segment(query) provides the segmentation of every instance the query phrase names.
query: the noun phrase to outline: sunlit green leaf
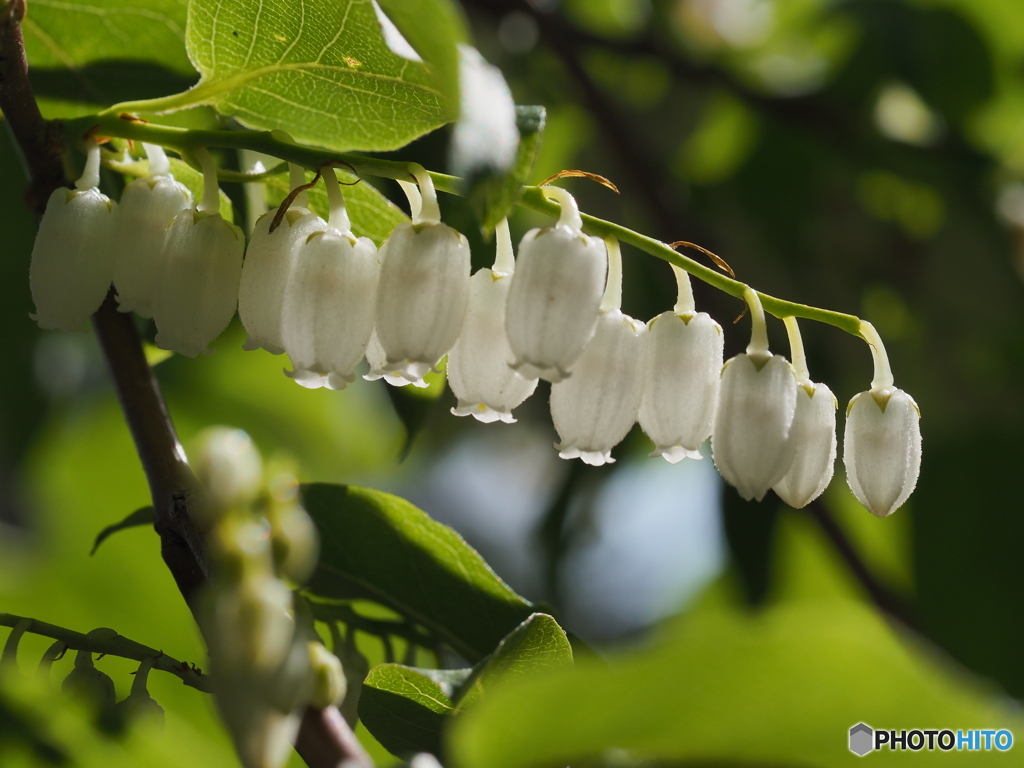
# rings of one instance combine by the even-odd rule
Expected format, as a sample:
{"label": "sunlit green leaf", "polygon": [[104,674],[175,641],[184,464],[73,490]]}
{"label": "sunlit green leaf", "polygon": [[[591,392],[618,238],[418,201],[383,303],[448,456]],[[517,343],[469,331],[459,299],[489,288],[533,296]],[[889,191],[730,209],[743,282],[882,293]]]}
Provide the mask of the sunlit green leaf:
{"label": "sunlit green leaf", "polygon": [[[680,623],[654,647],[605,663],[581,660],[575,667],[491,688],[481,702],[458,719],[448,747],[459,768],[501,768],[574,765],[603,756],[610,750],[624,750],[635,759],[731,764],[830,766],[852,764],[859,759],[845,748],[849,728],[862,721],[876,728],[1020,729],[1024,723],[991,694],[920,651],[869,609],[854,604],[833,602],[784,606],[754,617],[723,613]],[[900,752],[880,751],[869,756],[874,766],[904,765],[907,756]],[[972,766],[990,756],[954,752],[950,762]],[[942,759],[943,753],[930,753],[929,760]]]}
{"label": "sunlit green leaf", "polygon": [[311,484],[304,487],[304,504],[320,531],[321,545],[320,561],[310,587],[311,593],[330,598],[364,597],[383,604],[428,629],[469,661],[477,661],[492,651],[504,637],[532,613],[529,603],[514,593],[455,531],[437,522],[404,499],[380,491],[343,485]]}
{"label": "sunlit green leaf", "polygon": [[203,78],[193,90],[160,101],[131,105],[139,110],[171,110],[204,103],[254,129],[284,129],[300,142],[314,144],[339,151],[395,149],[453,119],[454,113],[428,66],[396,55],[386,44],[372,4],[355,0],[301,0],[289,3],[254,3],[243,0],[192,0],[186,42],[190,56]]}
{"label": "sunlit green leaf", "polygon": [[397,664],[383,664],[372,669],[364,682],[359,702],[359,716],[368,729],[387,750],[398,756],[420,752],[441,753],[441,735],[446,716],[453,711],[452,703],[439,684],[423,671]]}

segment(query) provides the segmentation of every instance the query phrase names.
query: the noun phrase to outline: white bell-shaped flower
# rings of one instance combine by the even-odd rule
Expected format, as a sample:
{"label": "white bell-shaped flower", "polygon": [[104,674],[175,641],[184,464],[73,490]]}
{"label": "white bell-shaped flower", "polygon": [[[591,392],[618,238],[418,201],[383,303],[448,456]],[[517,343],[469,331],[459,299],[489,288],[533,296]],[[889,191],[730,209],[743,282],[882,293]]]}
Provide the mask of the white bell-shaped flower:
{"label": "white bell-shaped flower", "polygon": [[651,456],[661,456],[673,464],[685,458],[701,459],[700,446],[711,435],[723,362],[723,335],[721,327],[706,313],[695,313],[688,274],[673,265],[679,288],[678,300],[672,312],[664,312],[649,322],[644,363],[645,389],[638,422],[656,446]]}
{"label": "white bell-shaped flower", "polygon": [[802,508],[822,494],[832,479],[836,455],[836,420],[837,400],[827,385],[813,382],[809,379],[803,347],[796,318],[788,317],[784,319],[789,333],[794,373],[797,382],[795,414],[791,430],[794,452],[791,464],[783,478],[773,485],[773,489],[782,500],[795,509]]}
{"label": "white bell-shaped flower", "polygon": [[157,346],[191,357],[211,351],[206,348],[228,325],[236,309],[244,246],[244,235],[238,227],[224,220],[219,213],[219,197],[215,165],[206,150],[194,150],[204,167],[204,197],[197,209],[185,209],[176,216],[169,229],[153,296],[153,307],[157,333],[155,339]]}
{"label": "white bell-shaped flower", "polygon": [[534,392],[538,379],[524,379],[508,366],[512,356],[505,332],[505,308],[515,264],[507,220],[503,219],[496,228],[497,250],[496,261],[491,269],[481,269],[471,278],[469,306],[462,333],[449,354],[447,368],[448,382],[459,403],[451,411],[456,416],[471,415],[481,422],[502,421],[508,423],[516,422],[510,412]]}
{"label": "white bell-shaped flower", "polygon": [[[261,347],[274,354],[280,354],[285,348],[282,333],[282,309],[286,287],[300,248],[313,233],[325,231],[327,225],[321,218],[308,210],[306,194],[302,192],[296,197],[275,229],[270,231],[277,213],[276,209],[263,214],[256,222],[246,250],[241,276],[238,300],[239,317],[248,334],[243,349],[253,350]],[[305,184],[302,167],[289,165],[292,188]]]}
{"label": "white bell-shaped flower", "polygon": [[723,369],[712,436],[712,452],[716,467],[725,480],[735,487],[743,498],[761,500],[767,491],[785,475],[792,462],[794,450],[792,428],[796,407],[796,381],[791,367],[784,357],[774,356],[769,352],[764,313],[756,293],[747,287],[745,295],[752,317],[752,339],[745,354],[737,355],[728,361]]}
{"label": "white bell-shaped flower", "polygon": [[636,420],[643,394],[644,382],[642,367],[646,329],[645,324],[625,315],[618,309],[621,302],[621,264],[617,240],[609,239],[607,250],[609,263],[608,284],[594,336],[573,367],[573,375],[552,385],[550,401],[552,419],[561,441],[555,445],[562,459],[581,458],[585,463],[597,466],[614,462],[610,452],[628,433]]}
{"label": "white bell-shaped flower", "polygon": [[398,225],[381,248],[380,259],[382,263],[377,298],[375,332],[386,356],[385,366],[374,369],[373,373],[387,376],[395,372],[410,380],[420,379],[433,368],[455,343],[462,328],[469,300],[470,252],[468,241],[461,233],[442,223],[433,185],[428,174],[418,165],[412,166],[419,184],[423,203],[411,222]]}
{"label": "white bell-shaped flower", "polygon": [[556,226],[528,231],[520,243],[516,271],[510,288],[506,312],[506,330],[510,347],[515,357],[512,367],[524,378],[541,378],[556,383],[569,376],[570,370],[594,334],[606,278],[607,261],[604,244],[600,239],[582,234],[582,221],[574,199],[566,191],[556,187],[544,187],[544,194],[561,204],[561,216]]}
{"label": "white bell-shaped flower", "polygon": [[114,230],[116,204],[98,190],[100,155],[96,142],[90,142],[85,169],[74,190],[60,187],[50,195],[33,247],[29,274],[31,293],[37,312],[31,316],[43,330],[58,328],[68,331],[81,331],[90,317],[101,305],[110,287],[114,267],[112,241]]}
{"label": "white bell-shaped flower", "polygon": [[324,177],[331,203],[330,226],[326,231],[311,233],[300,247],[284,292],[280,326],[285,350],[292,362],[294,371],[285,373],[306,388],[327,387],[331,389],[342,389],[355,378],[354,369],[364,357],[373,328],[379,266],[376,246],[367,238],[357,238],[353,235],[337,179],[332,169],[327,169]]}
{"label": "white bell-shaped flower", "polygon": [[114,244],[114,270],[113,277],[119,309],[122,313],[132,311],[143,317],[152,318],[152,295],[169,226],[176,215],[193,204],[190,190],[170,175],[170,166],[165,153],[159,146],[143,144],[149,160],[149,176],[130,182],[123,191],[116,216]]}
{"label": "white bell-shaped flower", "polygon": [[398,387],[412,385],[418,388],[426,388],[430,385],[421,377],[408,378],[401,372],[387,366],[387,355],[380,343],[375,331],[371,335],[365,355],[370,371],[362,376],[365,380],[372,381],[382,379],[390,385]]}
{"label": "white bell-shaped flower", "polygon": [[884,348],[874,328],[868,323],[862,321],[861,334],[871,345],[875,359],[875,376],[871,390],[854,395],[848,406],[844,440],[844,462],[849,486],[859,501],[876,516],[886,517],[904,504],[916,486],[921,460],[920,410],[912,397],[902,390],[894,387]]}

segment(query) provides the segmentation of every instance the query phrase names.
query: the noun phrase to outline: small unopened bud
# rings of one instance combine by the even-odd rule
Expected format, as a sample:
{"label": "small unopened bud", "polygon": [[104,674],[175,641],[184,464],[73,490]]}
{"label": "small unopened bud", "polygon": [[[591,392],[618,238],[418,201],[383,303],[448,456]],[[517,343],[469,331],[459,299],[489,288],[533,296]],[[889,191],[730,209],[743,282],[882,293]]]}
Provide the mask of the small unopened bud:
{"label": "small unopened bud", "polygon": [[310,517],[302,507],[293,501],[284,503],[272,502],[268,515],[268,519],[271,525],[271,537],[274,559],[282,575],[297,583],[304,583],[312,574],[318,559],[319,544],[317,530]]}
{"label": "small unopened bud", "polygon": [[91,651],[81,650],[76,653],[74,668],[62,682],[62,691],[77,698],[98,713],[114,707],[116,702],[114,683],[110,677],[94,667]]}
{"label": "small unopened bud", "polygon": [[130,724],[138,721],[149,720],[162,726],[165,718],[164,710],[150,695],[147,689],[148,674],[157,658],[150,657],[142,661],[135,675],[129,696],[117,704],[117,709],[125,721]]}
{"label": "small unopened bud", "polygon": [[212,427],[202,433],[192,466],[197,478],[206,490],[208,509],[204,510],[212,523],[225,510],[250,503],[254,500],[261,486],[263,473],[261,457],[248,434],[241,430],[225,427]]}
{"label": "small unopened bud", "polygon": [[310,705],[322,709],[338,703],[344,698],[347,687],[345,675],[340,660],[332,653],[327,650],[323,644],[315,641],[310,641],[308,647],[311,669],[313,677],[313,684]]}
{"label": "small unopened bud", "polygon": [[292,593],[284,583],[269,575],[253,575],[247,577],[240,583],[226,586],[214,592],[209,606],[206,633],[210,646],[211,659],[217,673],[241,670],[271,670],[278,666],[287,654],[293,637],[295,622],[291,613]]}

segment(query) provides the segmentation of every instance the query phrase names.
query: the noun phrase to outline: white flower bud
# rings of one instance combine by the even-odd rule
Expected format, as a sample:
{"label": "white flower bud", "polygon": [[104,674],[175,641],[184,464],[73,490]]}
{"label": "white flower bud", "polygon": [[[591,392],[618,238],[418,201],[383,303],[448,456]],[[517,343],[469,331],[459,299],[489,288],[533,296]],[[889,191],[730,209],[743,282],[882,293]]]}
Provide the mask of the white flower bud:
{"label": "white flower bud", "polygon": [[201,353],[210,353],[207,347],[227,326],[234,314],[237,303],[244,247],[244,236],[238,227],[224,220],[219,213],[208,213],[186,208],[175,217],[167,234],[160,272],[153,293],[153,312],[157,330],[155,339],[157,346],[191,357]]}
{"label": "white flower bud", "polygon": [[716,467],[725,480],[734,486],[743,498],[761,500],[767,491],[785,475],[793,459],[794,445],[791,435],[796,406],[796,381],[788,361],[782,356],[765,357],[759,354],[740,354],[728,361],[723,369],[712,436],[712,452]]}
{"label": "white flower bud", "polygon": [[878,517],[888,516],[905,502],[915,488],[920,469],[921,453],[920,413],[916,403],[906,392],[897,388],[888,387],[883,389],[875,389],[855,395],[848,406],[844,440],[844,461],[849,486],[859,501]]}
{"label": "white flower bud", "polygon": [[530,379],[541,378],[556,383],[565,378],[595,332],[607,269],[606,249],[602,240],[582,234],[579,215],[571,196],[557,188],[545,188],[546,194],[557,195],[562,207],[562,216],[557,226],[529,231],[521,241],[518,252],[517,268],[510,287],[506,312],[506,328],[508,341],[515,358],[512,366],[522,377]]}
{"label": "white flower bud", "polygon": [[381,248],[380,257],[382,263],[377,300],[375,331],[386,356],[385,366],[372,370],[373,375],[398,375],[413,381],[420,379],[435,366],[455,343],[462,328],[469,299],[470,251],[468,242],[462,234],[442,223],[399,224]]}
{"label": "white flower bud", "polygon": [[345,695],[347,686],[341,662],[334,654],[327,650],[323,644],[317,641],[309,641],[308,646],[309,659],[313,675],[313,691],[310,702],[313,707],[322,709],[341,702]]}
{"label": "white flower bud", "polygon": [[[101,305],[110,287],[114,269],[113,239],[116,204],[94,187],[81,187],[81,179],[79,189],[58,188],[50,196],[33,246],[30,269],[30,286],[36,313],[30,316],[44,329],[59,328],[66,331],[81,331],[90,317]],[[95,159],[98,165],[98,147]]]}
{"label": "white flower bud", "polygon": [[711,435],[723,362],[723,336],[721,327],[706,313],[678,313],[673,311],[663,313],[649,322],[644,364],[646,384],[639,416],[639,424],[655,444],[655,450],[650,456],[661,456],[671,463],[676,463],[685,458],[701,459],[700,446]]}
{"label": "white flower bud", "polygon": [[642,364],[646,331],[645,325],[613,309],[600,314],[593,339],[575,363],[572,376],[552,385],[550,402],[552,419],[561,441],[556,446],[562,459],[581,458],[585,463],[597,466],[612,462],[611,451],[627,434],[636,420],[643,393]]}
{"label": "white flower bud", "polygon": [[782,500],[795,509],[802,508],[822,494],[829,484],[833,476],[837,445],[836,436],[836,399],[827,385],[820,383],[801,383],[796,389],[796,408],[791,431],[794,453],[791,464],[783,478],[773,485],[773,489]]}
{"label": "white flower bud", "polygon": [[481,422],[487,423],[499,420],[508,423],[516,422],[510,412],[532,394],[538,384],[536,379],[526,380],[508,366],[513,357],[505,331],[505,313],[514,262],[507,221],[503,219],[497,227],[497,256],[493,269],[481,269],[471,278],[469,306],[462,334],[449,353],[447,372],[449,384],[459,403],[451,412],[457,416],[471,415]]}
{"label": "white flower bud", "polygon": [[326,223],[318,216],[303,208],[294,206],[287,211],[280,224],[273,232],[268,231],[277,212],[273,210],[258,218],[247,248],[241,275],[238,300],[239,316],[248,335],[243,349],[250,350],[262,347],[274,354],[280,354],[285,348],[282,333],[282,316],[284,296],[289,277],[296,262],[298,251],[309,236],[326,228]]}
{"label": "white flower bud", "polygon": [[317,562],[319,550],[319,542],[317,528],[306,511],[296,502],[281,502],[274,500],[271,504],[268,515],[271,528],[271,538],[275,559],[282,574],[296,583],[304,583],[312,574]]}
{"label": "white flower bud", "polygon": [[311,234],[301,247],[285,292],[281,315],[282,339],[295,371],[286,373],[302,386],[313,388],[325,386],[331,389],[342,389],[355,378],[354,370],[364,356],[372,332],[379,270],[376,248],[371,240],[332,230]]}
{"label": "white flower bud", "polygon": [[113,276],[120,312],[133,311],[143,317],[152,317],[152,299],[155,280],[159,272],[163,249],[169,226],[177,214],[192,205],[192,195],[188,189],[165,170],[166,156],[161,163],[156,160],[164,154],[159,149],[145,145],[150,157],[150,176],[130,183],[123,191],[115,218],[114,257],[114,271]]}
{"label": "white flower bud", "polygon": [[260,453],[247,433],[242,430],[219,426],[206,429],[197,437],[198,448],[195,452],[192,463],[193,472],[205,490],[207,505],[211,511],[216,512],[252,502],[258,494],[263,478],[263,467]]}
{"label": "white flower bud", "polygon": [[289,651],[295,630],[295,622],[292,612],[292,594],[286,584],[269,573],[248,573],[239,583],[224,583],[214,586],[207,608],[204,634],[210,647],[210,655],[216,674],[232,675],[238,672],[273,671],[284,661]]}

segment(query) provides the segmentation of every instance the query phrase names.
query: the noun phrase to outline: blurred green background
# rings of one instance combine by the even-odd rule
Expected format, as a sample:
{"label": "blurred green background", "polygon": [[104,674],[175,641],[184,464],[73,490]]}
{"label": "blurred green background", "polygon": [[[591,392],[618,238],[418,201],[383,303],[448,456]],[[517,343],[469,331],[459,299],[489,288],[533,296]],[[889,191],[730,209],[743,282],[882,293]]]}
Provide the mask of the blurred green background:
{"label": "blurred green background", "polygon": [[[666,241],[692,240],[723,256],[740,279],[779,297],[860,315],[874,323],[886,341],[897,381],[921,407],[924,454],[920,483],[907,506],[888,520],[875,519],[854,501],[838,469],[824,502],[878,581],[905,598],[917,627],[944,664],[1014,698],[1024,697],[1024,557],[1024,522],[1016,482],[1024,465],[1024,289],[1024,27],[1019,0],[523,0],[463,0],[478,48],[506,74],[517,103],[546,105],[549,117],[533,181],[570,167],[602,174],[620,186],[620,197],[583,179],[566,180],[582,209]],[[306,479],[359,483],[399,492],[462,532],[517,590],[552,604],[569,627],[600,646],[632,645],[666,615],[780,610],[869,599],[811,515],[783,508],[774,496],[754,505],[719,484],[708,459],[673,467],[644,458],[649,442],[637,430],[616,450],[618,464],[598,469],[558,461],[543,386],[519,411],[517,425],[480,425],[450,416],[451,393],[432,399],[360,380],[344,392],[304,391],[280,374],[287,360],[240,349],[244,334],[236,322],[217,343],[216,355],[193,360],[173,356],[155,369],[184,442],[213,422],[247,429],[265,453],[294,458]],[[28,262],[35,225],[21,198],[23,171],[9,139],[0,139],[0,339],[0,609],[85,631],[101,625],[201,665],[203,646],[148,531],[139,528],[116,536],[89,558],[96,531],[148,502],[146,484],[92,335],[39,331],[29,318]],[[113,56],[96,13],[57,9],[29,4],[40,31],[82,26],[81,42],[60,58],[26,25],[34,81],[49,117],[81,114],[93,106],[178,91],[195,79],[179,41],[150,39]],[[842,403],[870,383],[870,355],[861,341],[806,321],[802,326],[812,377],[827,382]],[[667,264],[626,249],[623,311],[645,321],[672,306],[675,285]],[[225,742],[202,695],[153,674],[153,696],[208,738],[226,762]],[[748,330],[738,301],[696,285],[698,304],[726,328],[726,357],[742,350]],[[475,267],[488,266],[493,253],[459,199],[445,198],[445,219],[471,237]],[[393,155],[445,170],[449,131],[442,129]],[[514,239],[544,220],[520,211],[512,220]],[[120,693],[128,691],[130,665],[110,661]],[[184,29],[184,4],[158,3]],[[774,348],[786,349],[782,323],[770,323]],[[244,222],[244,192],[225,184]],[[380,188],[403,206],[396,186]],[[34,655],[46,643],[26,640]]]}

